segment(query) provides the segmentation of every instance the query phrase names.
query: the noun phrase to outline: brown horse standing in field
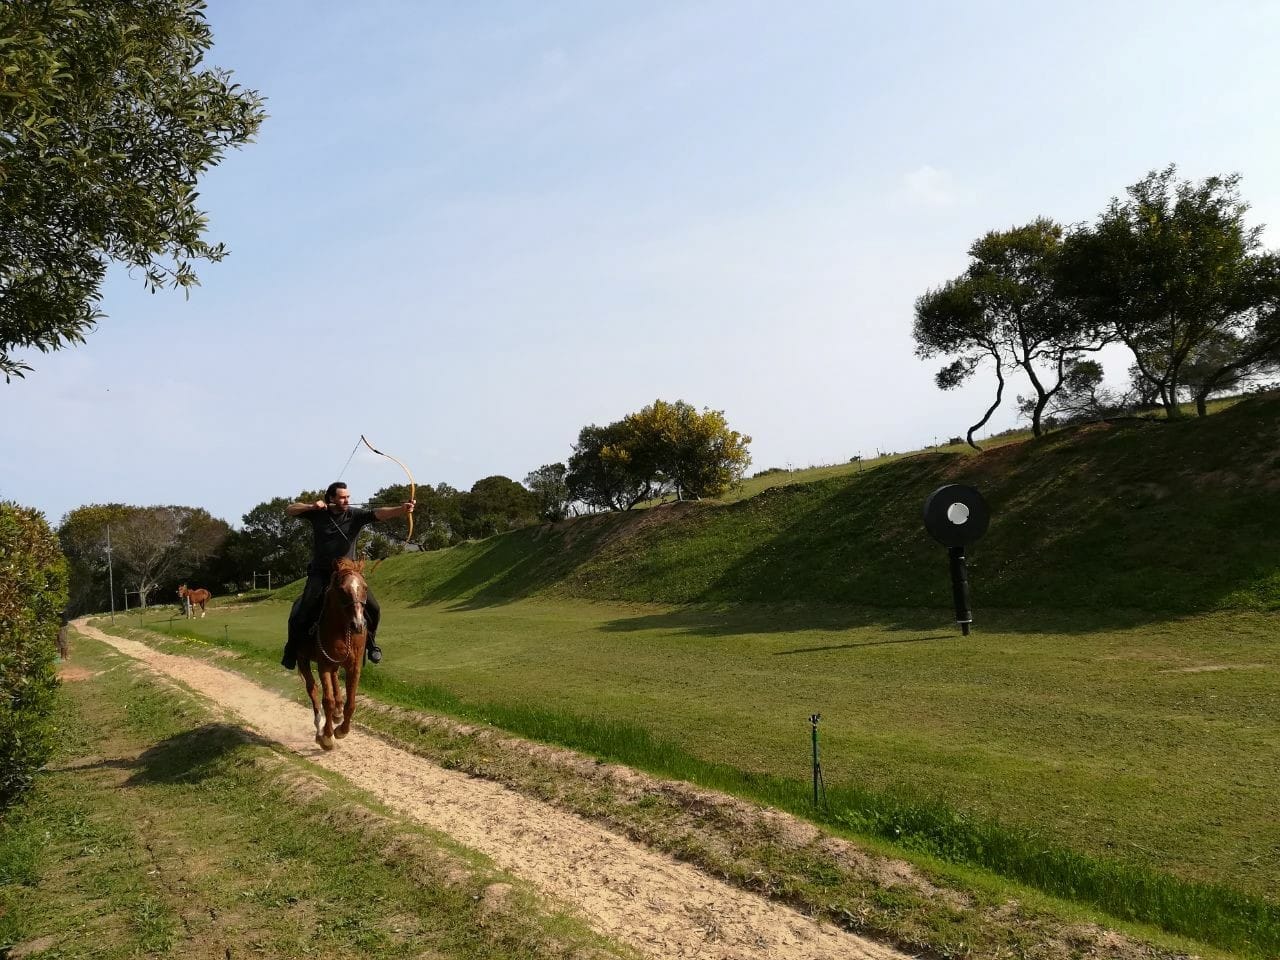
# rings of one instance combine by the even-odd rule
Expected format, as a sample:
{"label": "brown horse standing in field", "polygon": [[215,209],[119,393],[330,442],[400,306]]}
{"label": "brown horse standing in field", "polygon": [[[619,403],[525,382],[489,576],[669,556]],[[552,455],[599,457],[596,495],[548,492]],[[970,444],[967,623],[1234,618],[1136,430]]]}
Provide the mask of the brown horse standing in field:
{"label": "brown horse standing in field", "polygon": [[[312,701],[317,743],[327,751],[335,748],[334,738],[344,738],[350,730],[367,638],[364,607],[368,588],[364,578],[364,562],[342,558],[334,561],[334,570],[325,594],[323,610],[316,630],[299,649],[297,667],[305,682],[308,695]],[[320,676],[320,691],[310,668],[314,659]],[[344,671],[345,691],[339,690],[338,669]],[[343,715],[338,723],[340,707]]]}
{"label": "brown horse standing in field", "polygon": [[188,618],[193,618],[196,606],[200,607],[200,617],[204,617],[207,603],[211,597],[211,593],[207,589],[199,588],[193,590],[182,584],[178,589],[178,597],[187,601],[186,608]]}

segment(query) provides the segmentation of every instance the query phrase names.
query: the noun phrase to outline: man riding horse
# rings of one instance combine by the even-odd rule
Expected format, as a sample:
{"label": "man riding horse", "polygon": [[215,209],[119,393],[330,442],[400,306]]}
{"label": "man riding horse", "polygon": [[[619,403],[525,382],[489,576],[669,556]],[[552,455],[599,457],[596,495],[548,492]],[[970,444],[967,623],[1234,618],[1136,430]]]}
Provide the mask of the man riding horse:
{"label": "man riding horse", "polygon": [[[334,561],[342,557],[354,559],[359,531],[369,524],[408,515],[414,509],[414,501],[368,510],[351,510],[347,485],[339,481],[328,485],[324,499],[309,504],[297,502],[287,506],[285,512],[288,516],[302,518],[311,524],[314,536],[312,558],[307,568],[308,577],[302,593],[293,605],[288,622],[288,637],[281,663],[288,670],[296,669],[297,650],[319,618],[325,591],[332,573]],[[372,593],[368,592],[365,605],[367,628],[366,656],[374,664],[381,662],[382,652],[374,641],[380,618],[380,609]]]}

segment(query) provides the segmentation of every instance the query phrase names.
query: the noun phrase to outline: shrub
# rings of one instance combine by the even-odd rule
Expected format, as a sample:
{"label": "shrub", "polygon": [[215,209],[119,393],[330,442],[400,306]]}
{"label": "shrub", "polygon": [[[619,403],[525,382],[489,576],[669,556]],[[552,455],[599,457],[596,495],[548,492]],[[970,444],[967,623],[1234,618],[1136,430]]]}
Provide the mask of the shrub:
{"label": "shrub", "polygon": [[39,512],[8,502],[0,502],[0,810],[10,805],[30,784],[36,771],[49,758],[53,741],[52,713],[57,682],[52,661],[62,614],[67,602],[67,565],[56,538]]}

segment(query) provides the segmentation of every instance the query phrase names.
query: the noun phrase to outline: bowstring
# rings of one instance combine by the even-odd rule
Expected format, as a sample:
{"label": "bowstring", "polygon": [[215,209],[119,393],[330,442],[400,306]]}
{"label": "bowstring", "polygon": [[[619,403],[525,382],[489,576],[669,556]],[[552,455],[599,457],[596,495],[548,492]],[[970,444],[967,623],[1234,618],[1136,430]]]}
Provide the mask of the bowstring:
{"label": "bowstring", "polygon": [[361,438],[357,440],[348,459],[344,465],[338,476],[338,480],[341,480],[355,453],[358,449],[363,439],[363,435]]}

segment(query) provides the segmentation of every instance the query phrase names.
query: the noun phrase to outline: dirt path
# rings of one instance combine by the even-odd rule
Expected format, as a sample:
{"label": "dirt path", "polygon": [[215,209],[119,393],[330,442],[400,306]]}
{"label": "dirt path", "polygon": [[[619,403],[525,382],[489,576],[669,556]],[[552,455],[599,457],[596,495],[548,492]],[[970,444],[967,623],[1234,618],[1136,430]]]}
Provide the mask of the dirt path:
{"label": "dirt path", "polygon": [[490,782],[447,770],[355,730],[332,753],[316,746],[310,709],[264,689],[240,675],[192,659],[161,653],[143,644],[108,635],[80,620],[74,628],[221,704],[248,727],[374,795],[396,812],[444,833],[491,858],[498,866],[530,882],[548,896],[573,906],[597,930],[654,957],[720,960],[840,960],[844,958],[902,959],[907,955],[812,919],[790,909],[702,874],[692,867],[606,831],[593,823]]}

